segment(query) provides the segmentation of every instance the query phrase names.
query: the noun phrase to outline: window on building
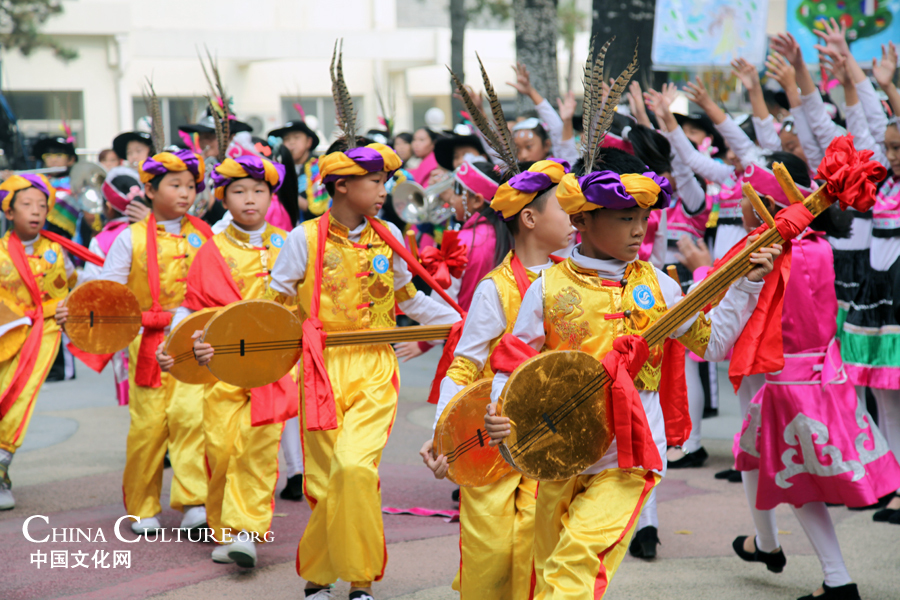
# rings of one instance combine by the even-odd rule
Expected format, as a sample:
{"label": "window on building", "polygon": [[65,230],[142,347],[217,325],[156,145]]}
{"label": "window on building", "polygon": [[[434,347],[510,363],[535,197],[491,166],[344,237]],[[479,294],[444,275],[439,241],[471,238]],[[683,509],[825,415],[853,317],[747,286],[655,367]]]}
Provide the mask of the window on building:
{"label": "window on building", "polygon": [[4,94],[14,115],[18,120],[19,129],[25,140],[43,135],[54,137],[65,135],[65,127],[69,127],[76,141],[76,147],[84,146],[83,92],[6,91]]}
{"label": "window on building", "polygon": [[[178,126],[190,123],[195,123],[203,115],[208,104],[206,98],[200,97],[159,97],[163,123],[166,134],[166,145],[180,141]],[[149,116],[149,108],[142,97],[133,97],[133,112],[135,128],[146,129],[146,125],[141,125],[141,120]]]}
{"label": "window on building", "polygon": [[[320,135],[320,148],[326,148],[337,135],[336,114],[333,97],[305,97],[298,101],[307,117],[315,116],[318,121],[317,131]],[[297,97],[282,97],[281,104],[283,122],[300,118],[300,115],[294,104],[298,103]],[[360,132],[364,133],[362,127],[363,97],[357,96],[352,98],[354,107],[358,117],[358,125]]]}

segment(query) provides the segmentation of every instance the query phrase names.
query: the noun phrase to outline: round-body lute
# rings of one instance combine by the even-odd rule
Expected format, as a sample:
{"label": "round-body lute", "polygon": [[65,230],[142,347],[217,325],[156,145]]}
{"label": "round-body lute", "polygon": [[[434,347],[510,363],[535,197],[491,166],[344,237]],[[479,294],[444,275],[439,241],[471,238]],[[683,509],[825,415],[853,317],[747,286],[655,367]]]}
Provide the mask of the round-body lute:
{"label": "round-body lute", "polygon": [[433,447],[435,455],[445,455],[449,464],[448,479],[461,486],[468,487],[480,487],[497,481],[511,471],[511,467],[505,462],[497,447],[489,446],[490,438],[484,428],[484,416],[491,399],[492,380],[488,378],[477,381],[467,386],[456,395],[445,408],[439,419],[435,430]]}
{"label": "round-body lute", "polygon": [[169,372],[174,378],[184,383],[193,384],[210,384],[218,381],[215,375],[205,366],[200,366],[194,356],[193,349],[193,334],[198,330],[202,331],[210,320],[218,313],[219,309],[213,308],[207,308],[193,313],[179,322],[171,331],[166,340],[165,353],[174,358],[175,363]]}
{"label": "round-body lute", "polygon": [[501,395],[500,414],[510,419],[511,433],[499,447],[501,455],[513,468],[531,478],[544,481],[564,480],[579,474],[602,458],[612,443],[614,436],[607,404],[609,389],[602,364],[590,355],[579,351],[548,351],[524,361],[511,375]]}
{"label": "round-body lute", "polygon": [[94,354],[106,354],[116,352],[125,348],[133,341],[140,331],[142,319],[140,305],[132,291],[124,285],[112,281],[94,280],[77,287],[71,293],[66,301],[69,313],[65,326],[66,333],[74,345],[86,352]]}

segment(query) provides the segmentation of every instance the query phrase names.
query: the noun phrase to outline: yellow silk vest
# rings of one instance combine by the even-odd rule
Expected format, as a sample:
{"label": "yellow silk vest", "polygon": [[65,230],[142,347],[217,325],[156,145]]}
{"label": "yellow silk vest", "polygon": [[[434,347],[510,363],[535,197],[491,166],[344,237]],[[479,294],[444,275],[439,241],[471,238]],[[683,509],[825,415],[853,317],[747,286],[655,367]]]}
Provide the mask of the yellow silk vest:
{"label": "yellow silk vest", "polygon": [[[411,283],[395,293],[393,271],[393,251],[367,223],[357,244],[348,240],[349,230],[328,215],[329,227],[323,259],[319,317],[325,331],[344,331],[362,329],[381,329],[395,327],[395,302],[402,302],[413,297],[416,291]],[[303,223],[308,249],[308,262],[304,278],[297,286],[301,318],[309,316],[315,285],[315,273],[318,248],[318,223],[322,217]],[[386,227],[385,221],[378,221]]]}
{"label": "yellow silk vest", "polygon": [[[29,265],[36,278],[37,284],[41,292],[43,309],[45,318],[50,318],[55,312],[57,304],[67,296],[70,285],[66,272],[64,251],[59,244],[40,237],[35,243],[33,249],[34,254],[27,255]],[[13,264],[8,248],[10,232],[7,232],[0,241],[0,299],[15,311],[22,314],[35,308],[30,295]]]}
{"label": "yellow silk vest", "polygon": [[[187,218],[183,218],[179,235],[168,234],[163,225],[157,224],[157,251],[160,279],[160,304],[163,309],[168,310],[178,308],[184,300],[188,271],[195,255],[206,240],[205,236],[194,227]],[[142,311],[148,311],[152,305],[147,272],[147,259],[146,240],[148,219],[130,225],[133,248],[131,270],[128,278],[127,285],[138,299]]]}
{"label": "yellow silk vest", "polygon": [[287,232],[268,224],[262,235],[262,247],[257,247],[250,244],[249,235],[236,229],[231,223],[226,230],[214,236],[212,240],[220,252],[243,299],[255,299],[268,297],[277,301],[269,292],[269,286],[271,279],[271,270],[287,238]]}
{"label": "yellow silk vest", "polygon": [[[636,261],[626,266],[624,285],[599,278],[595,271],[580,268],[569,259],[543,272],[545,348],[552,350],[580,350],[602,360],[612,348],[614,340],[620,336],[639,334],[664,314],[667,309],[654,268],[650,263]],[[650,356],[635,380],[636,388],[642,390],[658,390],[663,356],[662,344],[650,348]]]}

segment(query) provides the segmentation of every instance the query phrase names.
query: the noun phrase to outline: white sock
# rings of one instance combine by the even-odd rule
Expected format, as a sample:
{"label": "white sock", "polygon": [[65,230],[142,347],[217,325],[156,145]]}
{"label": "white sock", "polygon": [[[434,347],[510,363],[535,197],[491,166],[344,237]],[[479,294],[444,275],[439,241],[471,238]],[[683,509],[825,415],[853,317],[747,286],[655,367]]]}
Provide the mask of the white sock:
{"label": "white sock", "polygon": [[844,562],[834,527],[826,506],[823,502],[810,502],[799,508],[792,507],[795,515],[800,522],[818,557],[823,571],[825,584],[831,587],[836,587],[848,584],[852,582]]}
{"label": "white sock", "polygon": [[281,438],[281,446],[285,462],[284,471],[290,477],[298,473],[302,472],[302,465],[301,440],[299,430],[299,416],[286,421]]}
{"label": "white sock", "polygon": [[685,361],[685,377],[692,429],[688,440],[681,446],[685,453],[696,452],[701,446],[702,419],[705,400],[699,370],[701,366],[706,367],[686,356]]}
{"label": "white sock", "polygon": [[741,416],[742,418],[746,416],[752,399],[761,388],[765,382],[764,375],[759,374],[744,377],[737,393],[739,401]]}
{"label": "white sock", "polygon": [[771,553],[779,548],[778,532],[774,510],[761,510],[756,507],[756,503],[759,475],[758,470],[742,472],[743,485],[756,531],[756,546],[758,550]]}
{"label": "white sock", "polygon": [[637,523],[635,531],[639,531],[644,528],[650,526],[656,527],[658,530],[659,524],[657,511],[656,494],[656,489],[653,489],[644,506]]}

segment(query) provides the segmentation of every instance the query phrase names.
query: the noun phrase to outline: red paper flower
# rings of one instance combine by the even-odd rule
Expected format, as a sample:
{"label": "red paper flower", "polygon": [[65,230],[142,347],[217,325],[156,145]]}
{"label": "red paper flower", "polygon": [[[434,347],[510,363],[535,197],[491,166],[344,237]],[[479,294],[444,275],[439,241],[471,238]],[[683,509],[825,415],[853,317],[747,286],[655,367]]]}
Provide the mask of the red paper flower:
{"label": "red paper flower", "polygon": [[443,289],[448,289],[451,284],[451,277],[460,278],[468,262],[466,244],[458,244],[458,231],[445,231],[442,240],[441,250],[431,246],[420,249],[420,262],[435,279]]}
{"label": "red paper flower", "polygon": [[830,144],[816,174],[816,179],[823,179],[828,193],[837,198],[842,210],[852,207],[861,212],[866,212],[874,206],[876,193],[876,183],[884,179],[887,173],[882,165],[872,160],[873,152],[869,150],[857,151],[854,146],[852,134],[834,138]]}

